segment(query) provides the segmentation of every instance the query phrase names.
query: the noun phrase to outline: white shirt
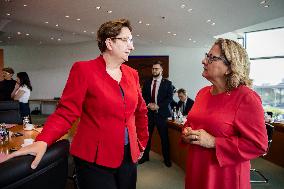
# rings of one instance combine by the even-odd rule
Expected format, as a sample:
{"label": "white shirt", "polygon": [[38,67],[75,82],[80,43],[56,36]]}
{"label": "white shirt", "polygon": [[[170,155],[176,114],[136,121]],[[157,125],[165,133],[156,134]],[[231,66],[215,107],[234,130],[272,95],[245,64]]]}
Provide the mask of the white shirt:
{"label": "white shirt", "polygon": [[156,83],[155,98],[155,102],[157,105],[157,100],[158,92],[161,82],[162,78],[161,74],[158,78],[153,78],[151,86],[151,95],[152,93],[154,82],[154,80],[157,80]]}
{"label": "white shirt", "polygon": [[24,85],[20,87],[19,88],[16,92],[15,94],[17,94],[20,90],[25,92],[23,94],[19,99],[19,102],[25,103],[29,103],[28,102],[30,96],[30,92],[31,92],[29,88],[25,85]]}

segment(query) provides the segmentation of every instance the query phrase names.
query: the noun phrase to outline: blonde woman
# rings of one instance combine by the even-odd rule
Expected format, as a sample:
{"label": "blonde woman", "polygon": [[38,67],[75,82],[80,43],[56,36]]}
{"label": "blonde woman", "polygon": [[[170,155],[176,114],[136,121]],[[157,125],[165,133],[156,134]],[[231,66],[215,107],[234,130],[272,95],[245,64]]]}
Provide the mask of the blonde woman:
{"label": "blonde woman", "polygon": [[186,173],[186,189],[249,189],[250,187],[250,160],[259,156],[265,152],[267,148],[267,137],[264,120],[264,112],[262,107],[260,97],[250,87],[252,82],[249,78],[249,62],[247,54],[244,48],[236,42],[228,39],[218,39],[206,55],[202,62],[204,69],[202,75],[213,85],[205,87],[199,91],[196,97],[194,105],[188,115],[182,135],[183,142],[190,144],[188,155]]}

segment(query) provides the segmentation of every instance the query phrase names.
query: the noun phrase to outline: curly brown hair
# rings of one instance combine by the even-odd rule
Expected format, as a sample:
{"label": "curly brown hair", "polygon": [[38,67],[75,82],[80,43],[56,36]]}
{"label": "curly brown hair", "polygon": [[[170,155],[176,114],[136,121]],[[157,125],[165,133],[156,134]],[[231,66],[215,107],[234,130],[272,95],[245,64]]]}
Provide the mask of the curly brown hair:
{"label": "curly brown hair", "polygon": [[238,86],[243,85],[250,87],[252,86],[252,79],[249,78],[250,68],[250,63],[248,55],[245,49],[240,44],[235,41],[228,39],[227,39],[220,38],[215,41],[214,45],[218,45],[220,47],[222,56],[224,56],[227,60],[229,62],[229,66],[230,72],[226,77],[226,84],[227,90],[231,90],[238,87]]}
{"label": "curly brown hair", "polygon": [[121,30],[123,27],[127,27],[131,32],[132,30],[132,28],[130,24],[130,21],[126,19],[118,19],[120,20],[116,20],[105,22],[107,23],[102,24],[97,32],[97,36],[98,46],[101,52],[103,52],[107,49],[106,44],[105,42],[107,38],[111,38],[115,37],[120,34]]}

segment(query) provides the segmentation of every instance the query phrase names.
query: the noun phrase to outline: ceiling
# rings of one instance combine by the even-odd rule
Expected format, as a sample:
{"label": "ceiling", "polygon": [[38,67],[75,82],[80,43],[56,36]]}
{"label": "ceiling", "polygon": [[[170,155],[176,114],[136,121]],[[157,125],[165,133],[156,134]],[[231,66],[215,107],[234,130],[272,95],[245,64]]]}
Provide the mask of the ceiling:
{"label": "ceiling", "polygon": [[[78,43],[96,40],[96,32],[100,25],[106,21],[121,18],[127,18],[132,22],[134,40],[136,44],[173,46],[184,47],[206,47],[215,39],[212,37],[229,32],[239,30],[246,27],[282,17],[284,16],[284,0],[269,0],[265,1],[261,0],[59,0],[0,0],[0,46],[11,45],[54,45]],[[284,27],[284,23],[281,21],[279,27]]]}

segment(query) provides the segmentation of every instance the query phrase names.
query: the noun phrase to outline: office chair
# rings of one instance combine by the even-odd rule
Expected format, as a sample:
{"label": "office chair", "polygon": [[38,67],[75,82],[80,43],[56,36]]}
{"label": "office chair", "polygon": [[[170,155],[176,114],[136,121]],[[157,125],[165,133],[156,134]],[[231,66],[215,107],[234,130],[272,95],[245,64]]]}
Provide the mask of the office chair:
{"label": "office chair", "polygon": [[48,148],[46,152],[38,166],[35,170],[31,169],[31,164],[34,159],[34,156],[28,155],[24,156],[16,157],[4,162],[0,163],[0,188],[3,189],[52,189],[64,189],[66,183],[68,168],[69,140],[60,140],[55,143]]}
{"label": "office chair", "polygon": [[[265,123],[266,128],[268,137],[268,148],[265,154],[261,155],[264,156],[267,154],[272,143],[272,139],[274,130],[274,126],[268,123]],[[263,173],[259,170],[254,168],[252,168],[250,169],[251,173],[257,173],[261,178],[261,180],[250,180],[251,183],[268,183],[269,179],[265,177]]]}
{"label": "office chair", "polygon": [[22,120],[20,115],[19,106],[19,102],[17,101],[0,101],[0,123],[5,123],[12,124],[16,123],[17,124],[22,124]]}

